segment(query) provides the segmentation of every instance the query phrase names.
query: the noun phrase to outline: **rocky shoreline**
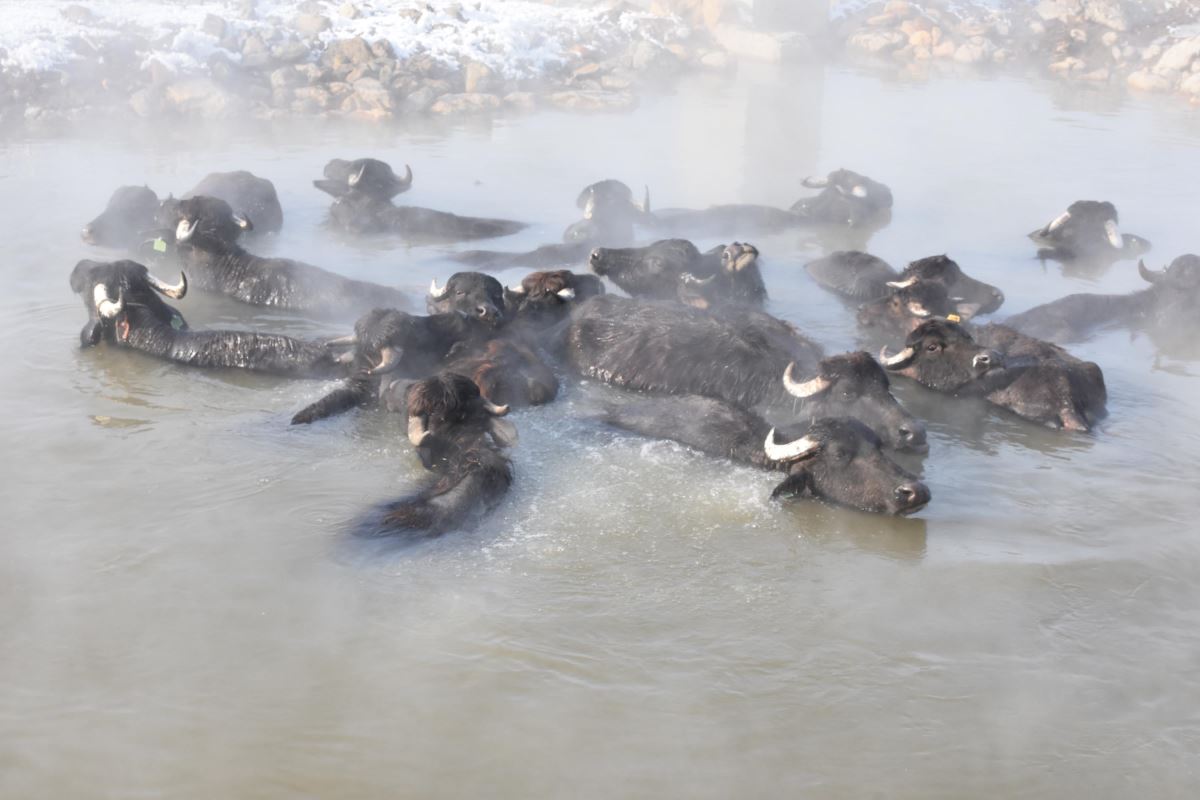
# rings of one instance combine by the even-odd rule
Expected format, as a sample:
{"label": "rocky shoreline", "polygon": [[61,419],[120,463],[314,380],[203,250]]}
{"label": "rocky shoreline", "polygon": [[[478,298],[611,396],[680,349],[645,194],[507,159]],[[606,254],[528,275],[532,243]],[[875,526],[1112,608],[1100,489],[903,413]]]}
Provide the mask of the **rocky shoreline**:
{"label": "rocky shoreline", "polygon": [[949,2],[945,0],[881,0],[877,2],[843,4],[830,33],[848,60],[884,65],[918,75],[974,69],[1024,69],[1068,81],[1101,86],[1122,87],[1141,92],[1175,93],[1200,106],[1200,4],[1178,0],[1043,0],[1027,3]]}
{"label": "rocky shoreline", "polygon": [[639,87],[697,69],[725,70],[731,61],[709,37],[669,10],[622,3],[583,7],[559,6],[521,0],[477,0],[473,2],[333,2],[313,0],[298,4],[245,0],[175,6],[181,13],[156,17],[157,5],[133,21],[117,11],[137,4],[48,4],[36,33],[44,37],[40,47],[0,48],[0,124],[70,121],[108,115],[188,119],[273,118],[293,116],[384,120],[413,115],[459,115],[550,108],[578,111],[624,110],[636,106]]}
{"label": "rocky shoreline", "polygon": [[297,4],[273,0],[213,0],[209,2],[47,2],[11,14],[0,36],[0,128],[28,125],[51,126],[102,117],[193,120],[327,118],[379,121],[410,117],[518,113],[540,108],[595,112],[627,110],[637,105],[640,91],[695,71],[732,71],[739,58],[838,60],[920,75],[1022,69],[1084,84],[1177,94],[1200,106],[1200,4],[1177,0],[920,0],[847,0],[832,3],[828,30],[809,39],[753,32],[746,5],[735,0],[624,0],[578,4],[531,0],[310,0]]}

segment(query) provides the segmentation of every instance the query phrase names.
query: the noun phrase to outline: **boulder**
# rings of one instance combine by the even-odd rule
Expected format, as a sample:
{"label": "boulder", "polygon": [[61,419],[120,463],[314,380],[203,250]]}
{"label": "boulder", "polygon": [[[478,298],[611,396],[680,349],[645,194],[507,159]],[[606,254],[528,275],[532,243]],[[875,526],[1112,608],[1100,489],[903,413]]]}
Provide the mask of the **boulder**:
{"label": "boulder", "polygon": [[499,108],[501,104],[500,98],[495,95],[477,92],[473,93],[458,93],[442,94],[432,105],[429,110],[433,113],[443,115],[450,115],[466,113],[477,113],[490,112]]}

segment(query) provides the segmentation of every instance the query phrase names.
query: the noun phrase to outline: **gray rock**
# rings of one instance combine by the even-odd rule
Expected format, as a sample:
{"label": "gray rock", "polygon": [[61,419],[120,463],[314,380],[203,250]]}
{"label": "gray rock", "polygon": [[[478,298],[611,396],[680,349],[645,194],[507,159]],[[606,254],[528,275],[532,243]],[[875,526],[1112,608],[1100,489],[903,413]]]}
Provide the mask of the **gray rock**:
{"label": "gray rock", "polygon": [[467,63],[464,72],[464,84],[466,93],[477,93],[490,91],[495,83],[493,70],[481,63],[472,61]]}
{"label": "gray rock", "polygon": [[537,97],[533,92],[518,91],[509,93],[503,97],[503,102],[504,106],[515,110],[524,111],[533,111],[537,106]]}
{"label": "gray rock", "polygon": [[1185,71],[1200,53],[1200,35],[1180,41],[1166,50],[1156,64],[1154,71],[1161,74],[1173,71]]}
{"label": "gray rock", "polygon": [[242,65],[248,68],[255,69],[264,67],[271,63],[271,55],[268,44],[255,32],[247,37],[241,51],[242,57]]}
{"label": "gray rock", "polygon": [[852,34],[847,41],[847,45],[854,49],[873,54],[880,54],[896,49],[906,42],[906,38],[903,33],[895,30],[883,30],[863,29]]}
{"label": "gray rock", "polygon": [[422,86],[407,94],[402,105],[403,109],[406,113],[421,114],[429,111],[439,96],[438,92],[427,86]]}
{"label": "gray rock", "polygon": [[306,83],[303,76],[293,67],[287,66],[275,70],[271,72],[269,77],[270,83],[273,89],[280,89],[298,86]]}
{"label": "gray rock", "polygon": [[314,39],[321,33],[331,28],[331,21],[319,13],[301,13],[292,20],[291,26],[302,38]]}
{"label": "gray rock", "polygon": [[63,18],[76,24],[85,25],[90,25],[95,24],[98,20],[95,14],[89,8],[76,4],[72,4],[63,9],[60,13]]}
{"label": "gray rock", "polygon": [[1084,4],[1084,16],[1088,20],[1116,31],[1126,31],[1129,26],[1128,20],[1120,2],[1116,0],[1087,0]]}
{"label": "gray rock", "polygon": [[302,86],[293,91],[293,109],[301,113],[311,113],[318,110],[323,111],[328,109],[332,106],[333,100],[331,93],[321,86]]}
{"label": "gray rock", "polygon": [[162,112],[164,104],[164,92],[161,86],[152,86],[134,92],[129,99],[129,106],[137,115],[143,118],[152,118],[157,116]]}
{"label": "gray rock", "polygon": [[368,77],[353,82],[354,97],[360,110],[374,111],[379,110],[390,112],[394,106],[389,89],[377,79]]}
{"label": "gray rock", "polygon": [[218,119],[231,117],[241,110],[243,104],[238,97],[207,78],[186,78],[166,87],[164,94],[165,105],[170,109],[187,116],[201,116],[208,119]]}
{"label": "gray rock", "polygon": [[289,64],[298,62],[306,59],[310,53],[310,48],[296,38],[290,38],[271,48],[271,56],[275,61]]}
{"label": "gray rock", "polygon": [[574,111],[589,112],[628,110],[637,106],[637,100],[631,92],[607,91],[578,91],[572,90],[552,93],[546,98],[550,104],[561,109]]}
{"label": "gray rock", "polygon": [[227,27],[227,23],[223,18],[213,14],[207,14],[202,24],[201,29],[203,33],[214,37],[219,40],[225,38]]}
{"label": "gray rock", "polygon": [[432,113],[444,115],[467,113],[481,113],[494,111],[500,107],[502,101],[494,95],[483,93],[451,93],[439,96],[429,109]]}
{"label": "gray rock", "polygon": [[346,75],[354,69],[370,62],[373,57],[371,49],[364,39],[360,37],[338,40],[330,43],[321,55],[320,62],[340,75]]}
{"label": "gray rock", "polygon": [[1035,12],[1042,20],[1053,21],[1067,22],[1079,16],[1082,12],[1082,3],[1078,0],[1042,0],[1035,8]]}

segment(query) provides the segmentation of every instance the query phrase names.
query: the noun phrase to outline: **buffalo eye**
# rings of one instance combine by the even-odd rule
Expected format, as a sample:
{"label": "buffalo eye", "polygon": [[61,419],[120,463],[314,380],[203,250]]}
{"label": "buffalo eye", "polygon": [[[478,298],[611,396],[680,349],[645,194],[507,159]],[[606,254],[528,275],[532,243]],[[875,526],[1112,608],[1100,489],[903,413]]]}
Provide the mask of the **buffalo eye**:
{"label": "buffalo eye", "polygon": [[926,346],[926,350],[931,353],[939,350],[941,346],[937,343],[931,343]]}

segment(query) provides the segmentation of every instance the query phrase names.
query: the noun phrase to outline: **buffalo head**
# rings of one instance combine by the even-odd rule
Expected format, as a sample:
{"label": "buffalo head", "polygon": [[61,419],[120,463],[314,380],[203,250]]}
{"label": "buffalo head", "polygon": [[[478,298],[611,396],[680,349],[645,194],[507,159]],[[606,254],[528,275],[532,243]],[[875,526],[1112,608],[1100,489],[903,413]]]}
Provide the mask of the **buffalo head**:
{"label": "buffalo head", "polygon": [[1045,248],[1048,254],[1063,258],[1104,260],[1109,261],[1141,255],[1150,249],[1150,243],[1143,238],[1130,234],[1121,234],[1118,225],[1118,214],[1114,204],[1106,201],[1076,201],[1071,204],[1067,210],[1042,227],[1030,233],[1030,238]]}
{"label": "buffalo head", "polygon": [[208,251],[221,251],[234,247],[242,234],[254,228],[251,220],[243,214],[237,213],[223,200],[206,196],[197,196],[163,205],[163,211],[159,216],[167,215],[165,220],[173,232],[174,241],[182,247]]}
{"label": "buffalo head", "polygon": [[788,477],[775,489],[773,496],[810,494],[834,503],[870,512],[903,515],[914,513],[924,507],[932,498],[929,489],[913,475],[893,462],[882,452],[880,438],[868,427],[856,419],[826,417],[815,420],[803,434],[795,437],[781,436],[772,428],[763,444],[767,459],[788,472]]}
{"label": "buffalo head", "polygon": [[110,198],[103,212],[82,228],[81,238],[87,243],[104,247],[133,249],[140,243],[146,232],[153,228],[159,205],[158,196],[146,186],[125,186],[117,189]]}
{"label": "buffalo head", "polygon": [[886,370],[908,377],[927,387],[942,392],[955,393],[969,389],[991,371],[1003,368],[1003,360],[1000,354],[977,344],[966,330],[956,323],[941,319],[932,319],[921,324],[908,334],[904,348],[894,355],[889,353],[886,347],[881,351],[880,362]]}
{"label": "buffalo head", "polygon": [[133,261],[100,262],[82,259],[74,268],[70,277],[71,288],[83,298],[90,319],[80,334],[81,347],[93,346],[103,340],[116,343],[126,342],[133,331],[166,324],[176,331],[188,328],[181,314],[162,300],[163,296],[173,299],[183,299],[187,290],[187,279],[181,272],[178,284],[169,284],[152,275],[145,266]]}
{"label": "buffalo head", "polygon": [[460,272],[452,275],[443,286],[439,286],[435,278],[431,283],[426,302],[428,312],[432,314],[456,312],[476,317],[492,327],[500,325],[504,320],[505,296],[503,285],[492,276],[478,272]]}
{"label": "buffalo head", "polygon": [[941,284],[914,279],[894,283],[889,295],[860,306],[857,316],[858,324],[870,328],[881,328],[888,331],[907,333],[931,318],[955,315],[960,319],[969,319],[978,308],[975,304],[951,301],[945,288]]}
{"label": "buffalo head", "polygon": [[411,188],[413,180],[412,168],[407,165],[404,178],[398,177],[388,163],[372,158],[364,158],[351,161],[333,158],[324,168],[324,179],[312,181],[315,187],[337,199],[353,193],[387,201]]}
{"label": "buffalo head", "polygon": [[890,392],[890,383],[886,373],[870,355],[863,351],[829,357],[819,361],[815,375],[800,376],[794,363],[790,364],[782,377],[786,392],[803,403],[799,410],[811,417],[846,415],[858,419],[880,433],[888,447],[925,453],[928,449],[925,424],[902,408]]}
{"label": "buffalo head", "polygon": [[865,176],[846,169],[839,169],[823,177],[811,177],[804,179],[803,186],[822,190],[817,196],[800,200],[790,210],[804,218],[820,224],[858,226],[872,222],[890,210],[893,203],[892,193],[888,187]]}

